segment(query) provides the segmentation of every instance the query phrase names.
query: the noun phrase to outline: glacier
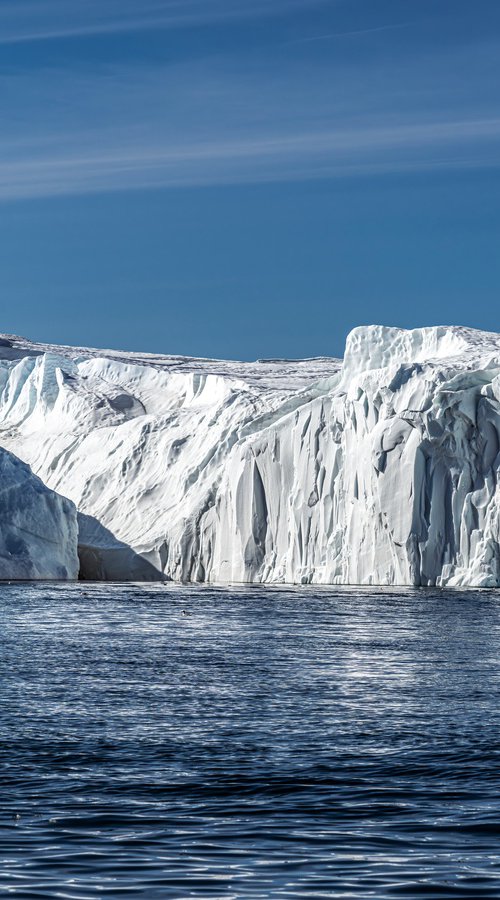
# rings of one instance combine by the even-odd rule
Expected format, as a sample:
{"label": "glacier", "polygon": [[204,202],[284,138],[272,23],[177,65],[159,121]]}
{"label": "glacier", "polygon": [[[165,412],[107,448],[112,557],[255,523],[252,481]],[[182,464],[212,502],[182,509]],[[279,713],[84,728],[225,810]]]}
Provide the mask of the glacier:
{"label": "glacier", "polygon": [[0,580],[74,580],[78,577],[79,563],[77,551],[78,529],[76,508],[68,499],[58,495],[46,487],[40,479],[34,475],[29,466],[4,449],[0,449]]}
{"label": "glacier", "polygon": [[77,508],[81,578],[124,580],[170,580],[220,583],[253,582],[377,585],[499,586],[500,578],[500,335],[463,327],[443,326],[407,330],[382,326],[362,326],[349,333],[343,360],[323,358],[246,363],[37,344],[8,334],[0,339],[0,446],[28,464],[49,490],[70,500]]}

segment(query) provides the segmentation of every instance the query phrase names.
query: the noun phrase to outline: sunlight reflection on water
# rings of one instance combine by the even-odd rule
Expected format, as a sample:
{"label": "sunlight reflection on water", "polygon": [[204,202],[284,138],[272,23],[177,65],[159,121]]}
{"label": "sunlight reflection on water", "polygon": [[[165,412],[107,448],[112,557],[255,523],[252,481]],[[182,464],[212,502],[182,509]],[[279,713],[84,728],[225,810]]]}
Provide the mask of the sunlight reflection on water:
{"label": "sunlight reflection on water", "polygon": [[176,587],[174,585],[1,585],[1,734],[0,891],[23,897],[91,898],[96,896],[319,897],[500,897],[499,720],[500,608],[497,591],[467,591]]}

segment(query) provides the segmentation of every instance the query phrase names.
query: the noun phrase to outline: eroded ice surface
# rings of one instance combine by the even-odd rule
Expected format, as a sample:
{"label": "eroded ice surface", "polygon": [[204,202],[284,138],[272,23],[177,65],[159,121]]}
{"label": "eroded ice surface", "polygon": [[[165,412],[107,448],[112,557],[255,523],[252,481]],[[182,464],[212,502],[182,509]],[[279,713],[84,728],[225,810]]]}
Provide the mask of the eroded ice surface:
{"label": "eroded ice surface", "polygon": [[500,336],[459,327],[437,327],[410,331],[374,326],[355,329],[348,337],[344,361],[322,359],[240,363],[39,345],[5,335],[0,350],[0,443],[28,462],[50,488],[72,499],[80,511],[80,538],[83,575],[90,577],[382,584],[500,585],[500,493],[498,489],[500,416]]}
{"label": "eroded ice surface", "polygon": [[77,548],[78,527],[76,509],[70,501],[48,489],[39,478],[35,476],[27,465],[5,450],[0,448],[0,580],[77,579],[79,566]]}

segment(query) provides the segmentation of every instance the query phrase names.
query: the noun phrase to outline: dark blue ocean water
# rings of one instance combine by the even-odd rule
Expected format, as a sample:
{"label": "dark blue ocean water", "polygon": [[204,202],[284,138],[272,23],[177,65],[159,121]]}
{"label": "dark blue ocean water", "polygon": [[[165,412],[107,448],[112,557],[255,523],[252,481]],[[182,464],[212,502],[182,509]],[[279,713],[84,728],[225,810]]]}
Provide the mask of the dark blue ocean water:
{"label": "dark blue ocean water", "polygon": [[224,589],[128,585],[40,585],[1,586],[1,678],[0,893],[20,897],[194,897],[479,898],[500,897],[500,592]]}

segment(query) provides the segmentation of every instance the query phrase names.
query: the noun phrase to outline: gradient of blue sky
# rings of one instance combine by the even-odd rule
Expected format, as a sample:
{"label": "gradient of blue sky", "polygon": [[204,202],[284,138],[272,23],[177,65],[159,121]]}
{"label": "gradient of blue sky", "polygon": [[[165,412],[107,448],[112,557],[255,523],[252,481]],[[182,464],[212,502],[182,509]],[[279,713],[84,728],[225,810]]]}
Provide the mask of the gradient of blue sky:
{"label": "gradient of blue sky", "polygon": [[43,340],[189,354],[233,357],[339,355],[349,328],[369,321],[403,325],[463,323],[500,331],[500,4],[493,0],[263,0],[2,0],[0,7],[0,286],[3,299],[1,329]]}

